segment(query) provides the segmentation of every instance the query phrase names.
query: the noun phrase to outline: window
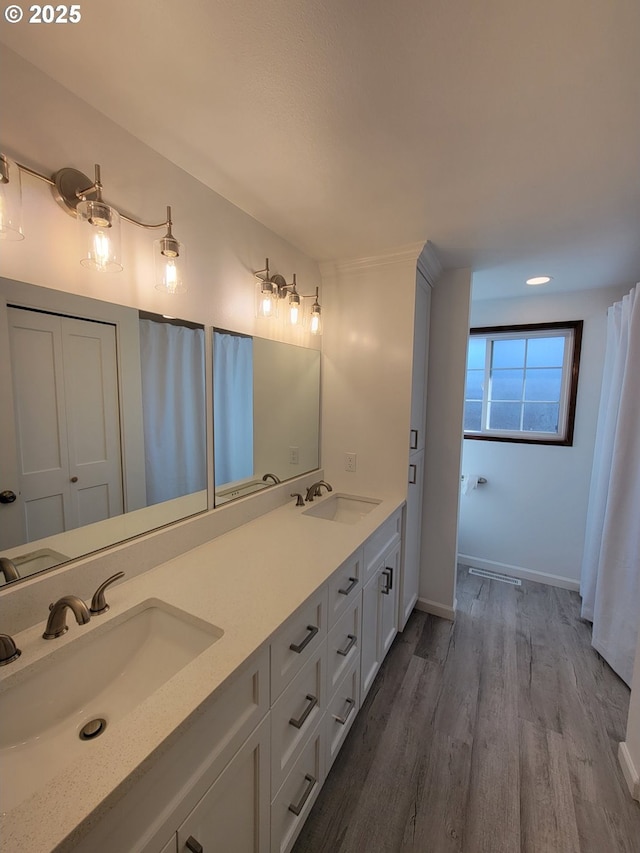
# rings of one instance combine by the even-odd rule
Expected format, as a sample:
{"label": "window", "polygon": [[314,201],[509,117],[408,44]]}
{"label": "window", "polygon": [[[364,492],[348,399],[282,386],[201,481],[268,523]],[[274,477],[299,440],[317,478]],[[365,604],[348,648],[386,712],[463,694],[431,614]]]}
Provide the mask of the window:
{"label": "window", "polygon": [[477,328],[471,329],[468,348],[464,422],[464,438],[532,443],[572,445],[582,327],[582,321],[559,323]]}

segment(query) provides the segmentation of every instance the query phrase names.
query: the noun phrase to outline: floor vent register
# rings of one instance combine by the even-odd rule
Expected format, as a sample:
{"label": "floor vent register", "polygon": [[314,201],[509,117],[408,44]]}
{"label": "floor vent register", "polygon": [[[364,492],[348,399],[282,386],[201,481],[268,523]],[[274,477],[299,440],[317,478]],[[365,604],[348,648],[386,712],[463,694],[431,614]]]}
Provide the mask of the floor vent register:
{"label": "floor vent register", "polygon": [[469,570],[469,574],[485,578],[487,579],[499,581],[517,586],[521,586],[521,580],[505,575],[482,569],[470,567]]}

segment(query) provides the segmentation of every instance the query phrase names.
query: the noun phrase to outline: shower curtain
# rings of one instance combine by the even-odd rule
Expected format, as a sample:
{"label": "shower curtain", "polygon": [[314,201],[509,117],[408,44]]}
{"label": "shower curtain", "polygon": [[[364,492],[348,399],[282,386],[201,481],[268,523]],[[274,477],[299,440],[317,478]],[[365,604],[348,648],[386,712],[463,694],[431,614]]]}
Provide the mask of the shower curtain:
{"label": "shower curtain", "polygon": [[253,338],[215,330],[214,335],[214,440],[215,484],[219,486],[252,477],[254,471],[253,426]]}
{"label": "shower curtain", "polygon": [[640,618],[640,283],[633,290],[608,310],[607,341],[587,521],[587,528],[581,578],[582,616],[593,622],[592,644],[626,683],[631,683]]}
{"label": "shower curtain", "polygon": [[141,319],[140,324],[143,423],[144,433],[147,505],[154,504],[206,489],[206,434],[204,352],[204,330]]}

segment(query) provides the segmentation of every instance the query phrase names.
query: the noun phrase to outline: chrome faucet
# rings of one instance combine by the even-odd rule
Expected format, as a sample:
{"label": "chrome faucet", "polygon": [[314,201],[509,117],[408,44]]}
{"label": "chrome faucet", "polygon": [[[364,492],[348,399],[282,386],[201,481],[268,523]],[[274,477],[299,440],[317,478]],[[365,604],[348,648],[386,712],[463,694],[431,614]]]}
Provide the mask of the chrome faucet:
{"label": "chrome faucet", "polygon": [[273,484],[279,484],[281,481],[277,476],[271,473],[266,473],[262,478],[262,480],[266,482],[270,478],[273,482]]}
{"label": "chrome faucet", "polygon": [[71,595],[61,597],[55,604],[50,605],[50,612],[45,631],[42,635],[44,639],[51,639],[56,638],[65,633],[68,629],[66,622],[66,608],[71,609],[79,625],[86,624],[90,621],[90,615],[89,610],[84,602],[76,596]]}
{"label": "chrome faucet", "polygon": [[11,636],[4,634],[0,634],[0,666],[6,665],[15,660],[20,656],[21,650],[17,648],[15,642]]}
{"label": "chrome faucet", "polygon": [[328,484],[324,479],[313,484],[308,488],[305,500],[308,502],[312,502],[314,497],[321,497],[321,488],[324,486],[329,493],[333,490],[330,484]]}
{"label": "chrome faucet", "polygon": [[0,571],[4,576],[6,582],[8,582],[19,579],[19,574],[15,565],[12,560],[7,557],[0,557]]}
{"label": "chrome faucet", "polygon": [[107,587],[124,576],[124,572],[120,571],[107,579],[100,585],[93,595],[90,607],[90,613],[94,615],[105,613],[109,608],[109,606],[105,599],[104,592]]}

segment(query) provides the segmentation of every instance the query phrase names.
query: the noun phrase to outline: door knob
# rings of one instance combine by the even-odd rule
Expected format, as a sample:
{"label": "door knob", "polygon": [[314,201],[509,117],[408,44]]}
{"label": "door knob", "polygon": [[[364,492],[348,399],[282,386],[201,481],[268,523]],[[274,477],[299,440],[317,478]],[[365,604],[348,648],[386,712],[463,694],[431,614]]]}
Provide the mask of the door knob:
{"label": "door knob", "polygon": [[70,478],[70,482],[74,483],[78,482],[78,477],[76,476],[74,476]]}
{"label": "door knob", "polygon": [[9,490],[5,490],[0,493],[0,503],[5,504],[13,503],[17,497],[13,491]]}

